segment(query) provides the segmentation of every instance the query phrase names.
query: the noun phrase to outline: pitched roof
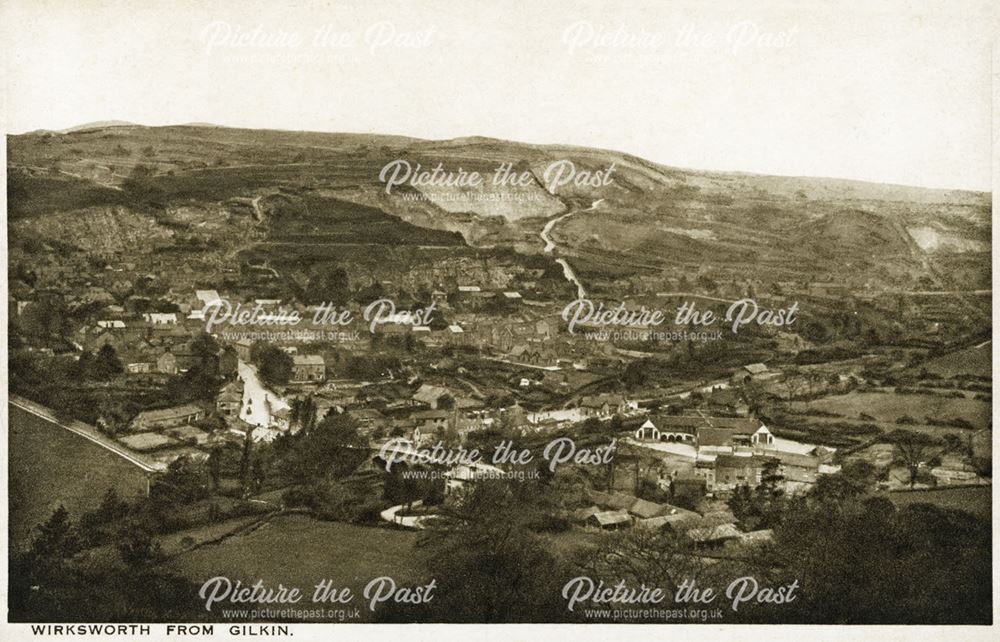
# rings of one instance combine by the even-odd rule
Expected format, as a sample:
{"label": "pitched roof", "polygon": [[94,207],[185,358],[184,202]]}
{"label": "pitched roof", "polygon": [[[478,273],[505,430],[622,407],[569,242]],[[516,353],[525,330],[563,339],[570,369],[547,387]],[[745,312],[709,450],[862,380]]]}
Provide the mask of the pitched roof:
{"label": "pitched roof", "polygon": [[773,540],[773,529],[762,529],[743,533],[741,536],[742,542],[750,544],[755,544],[769,542]]}
{"label": "pitched roof", "polygon": [[706,428],[699,429],[697,433],[699,446],[726,446],[730,445],[734,433],[730,429]]}
{"label": "pitched roof", "polygon": [[603,526],[612,525],[630,522],[631,519],[626,510],[617,510],[615,511],[607,511],[595,513],[591,518],[597,521],[599,525]]}
{"label": "pitched roof", "polygon": [[720,454],[716,457],[715,462],[716,468],[724,467],[729,468],[763,467],[764,463],[761,457]]}
{"label": "pitched roof", "polygon": [[742,367],[744,370],[752,374],[759,374],[768,371],[767,365],[758,362],[758,363],[749,364]]}
{"label": "pitched roof", "polygon": [[428,384],[424,384],[412,395],[412,399],[431,405],[436,403],[442,397],[450,394],[447,388]]}
{"label": "pitched roof", "polygon": [[133,421],[134,422],[142,420],[147,421],[162,421],[191,415],[204,412],[200,406],[193,404],[186,404],[162,409],[143,411],[137,414]]}
{"label": "pitched roof", "polygon": [[220,301],[220,296],[216,290],[196,290],[195,293],[196,298],[200,300],[206,307]]}
{"label": "pitched roof", "polygon": [[641,518],[646,519],[659,516],[668,511],[668,507],[654,502],[639,498],[628,508],[629,512]]}
{"label": "pitched roof", "polygon": [[683,417],[664,415],[657,415],[649,417],[649,420],[655,428],[662,431],[673,432],[679,432],[693,434],[697,434],[697,426],[704,422],[703,417]]}
{"label": "pitched roof", "polygon": [[424,420],[431,419],[445,419],[449,417],[450,413],[444,410],[427,410],[424,411],[413,413],[412,418]]}
{"label": "pitched roof", "polygon": [[722,524],[717,526],[702,527],[698,527],[687,530],[685,534],[689,539],[698,542],[707,542],[741,538],[741,533],[733,524]]}
{"label": "pitched roof", "polygon": [[121,442],[130,448],[140,451],[145,451],[150,450],[174,443],[175,440],[159,433],[153,432],[143,432],[124,436],[119,438]]}

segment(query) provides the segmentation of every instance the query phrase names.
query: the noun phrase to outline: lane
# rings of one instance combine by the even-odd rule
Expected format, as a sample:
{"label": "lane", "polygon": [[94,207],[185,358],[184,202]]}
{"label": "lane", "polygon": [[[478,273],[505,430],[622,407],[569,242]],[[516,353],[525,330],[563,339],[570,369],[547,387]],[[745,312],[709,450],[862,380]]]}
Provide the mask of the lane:
{"label": "lane", "polygon": [[[543,251],[550,254],[555,250],[556,246],[550,235],[555,225],[571,216],[580,212],[594,211],[605,199],[599,199],[592,202],[590,206],[584,209],[572,210],[547,222],[539,234],[545,245]],[[556,262],[562,266],[565,278],[577,287],[577,297],[584,300],[587,296],[586,290],[569,263],[564,258],[556,258]]]}

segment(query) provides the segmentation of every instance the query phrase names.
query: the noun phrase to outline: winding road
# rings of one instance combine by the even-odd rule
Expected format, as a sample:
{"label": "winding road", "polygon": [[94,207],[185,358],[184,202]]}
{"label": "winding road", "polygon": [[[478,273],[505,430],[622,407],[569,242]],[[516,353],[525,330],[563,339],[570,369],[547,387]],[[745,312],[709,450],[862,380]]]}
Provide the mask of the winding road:
{"label": "winding road", "polygon": [[[540,237],[545,244],[543,252],[548,253],[552,253],[556,246],[555,242],[551,239],[550,234],[555,225],[559,222],[579,212],[592,211],[605,199],[594,200],[588,208],[582,209],[572,210],[548,221],[540,232]],[[556,258],[556,262],[562,266],[565,278],[577,287],[577,295],[579,299],[585,299],[587,295],[584,287],[567,261],[562,258]]]}

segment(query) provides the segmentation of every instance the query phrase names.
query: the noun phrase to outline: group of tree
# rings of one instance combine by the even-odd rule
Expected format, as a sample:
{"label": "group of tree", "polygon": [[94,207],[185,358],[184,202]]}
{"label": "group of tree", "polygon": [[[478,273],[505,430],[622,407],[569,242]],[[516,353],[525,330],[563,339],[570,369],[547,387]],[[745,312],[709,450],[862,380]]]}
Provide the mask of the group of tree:
{"label": "group of tree", "polygon": [[307,395],[303,397],[297,397],[291,401],[290,416],[290,421],[292,425],[299,426],[303,432],[309,432],[317,424],[318,407],[312,395]]}
{"label": "group of tree", "polygon": [[350,484],[348,478],[370,457],[369,440],[360,430],[359,424],[349,414],[328,414],[309,430],[280,436],[273,444],[277,471],[291,486],[284,496],[285,505],[304,506],[312,510],[313,514],[322,518],[349,521],[365,521],[377,519],[378,509],[384,506],[380,498],[369,485]]}
{"label": "group of tree", "polygon": [[307,302],[316,305],[327,303],[337,306],[343,306],[347,304],[351,297],[349,278],[345,269],[337,264],[327,263],[316,266],[314,274],[308,280],[304,294]]}
{"label": "group of tree", "polygon": [[[9,620],[17,622],[193,621],[200,618],[196,584],[163,571],[154,564],[161,556],[151,529],[133,517],[134,509],[109,490],[97,510],[84,514],[76,524],[64,507],[58,506],[48,520],[37,527],[34,540],[27,551],[10,550],[9,559]],[[124,565],[78,564],[75,559],[84,549],[108,543],[117,550]]]}
{"label": "group of tree", "polygon": [[73,373],[83,380],[108,381],[125,371],[114,347],[109,344],[105,344],[95,353],[85,350],[81,353],[73,369]]}
{"label": "group of tree", "polygon": [[250,359],[258,368],[258,372],[265,383],[271,386],[282,386],[287,384],[292,374],[293,366],[293,360],[290,355],[276,346],[265,342],[256,342],[251,346]]}

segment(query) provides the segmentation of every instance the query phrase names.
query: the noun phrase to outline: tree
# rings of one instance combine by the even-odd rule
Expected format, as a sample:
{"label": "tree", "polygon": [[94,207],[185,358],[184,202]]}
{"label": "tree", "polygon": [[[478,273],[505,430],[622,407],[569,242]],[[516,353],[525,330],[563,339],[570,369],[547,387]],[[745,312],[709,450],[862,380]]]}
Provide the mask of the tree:
{"label": "tree", "polygon": [[893,445],[894,451],[894,463],[906,468],[909,474],[909,483],[911,488],[915,486],[921,466],[942,455],[947,449],[939,439],[927,434],[903,430],[895,430],[884,437],[885,441]]}
{"label": "tree", "polygon": [[747,485],[741,485],[736,488],[728,503],[734,515],[739,519],[745,530],[757,530],[771,528],[779,521],[785,506],[784,492],[781,483],[785,478],[780,474],[780,462],[775,459],[767,459],[762,470],[761,483],[752,489]]}
{"label": "tree", "polygon": [[633,528],[628,531],[603,537],[597,550],[577,561],[582,568],[579,574],[595,578],[612,578],[624,580],[631,586],[645,585],[662,589],[667,595],[673,595],[684,580],[704,583],[703,578],[711,569],[713,565],[697,555],[692,554],[691,545],[683,538],[669,531],[656,531],[638,528]]}
{"label": "tree", "polygon": [[492,480],[477,482],[463,501],[440,507],[441,526],[429,531],[423,544],[430,549],[430,567],[436,569],[437,586],[434,600],[419,608],[386,609],[381,617],[397,621],[423,620],[461,622],[523,622],[558,621],[569,616],[559,592],[569,576],[569,568],[550,551],[551,545],[536,533],[552,526],[552,495],[545,486],[537,483]]}
{"label": "tree", "polygon": [[310,484],[322,480],[343,478],[354,471],[368,456],[369,443],[367,438],[360,433],[356,420],[345,414],[327,416],[314,428],[308,432],[301,432],[294,436],[290,447],[284,458],[283,465],[285,473],[299,484]]}
{"label": "tree", "polygon": [[251,360],[257,365],[260,376],[268,385],[278,386],[287,384],[293,370],[293,360],[289,355],[277,347],[263,342],[256,342],[251,347]]}
{"label": "tree", "polygon": [[251,461],[253,450],[253,440],[252,436],[253,430],[248,428],[245,433],[241,457],[239,467],[239,477],[243,491],[244,496],[248,495],[251,479]]}
{"label": "tree", "polygon": [[257,493],[262,489],[266,476],[266,470],[262,458],[258,456],[253,459],[250,475],[250,485],[251,493]]}
{"label": "tree", "polygon": [[220,348],[216,339],[206,332],[201,332],[190,342],[190,349],[196,360],[196,365],[203,373],[214,376],[219,375],[219,354]]}
{"label": "tree", "polygon": [[127,178],[123,180],[121,187],[126,196],[138,204],[147,204],[162,198],[163,190],[156,183],[155,175],[156,169],[152,166],[136,164]]}
{"label": "tree", "polygon": [[67,313],[65,303],[61,296],[57,295],[46,294],[41,296],[35,301],[26,306],[19,318],[20,327],[25,333],[36,337],[45,338],[64,334],[67,322]]}
{"label": "tree", "polygon": [[630,389],[640,386],[645,384],[648,378],[648,370],[650,365],[648,360],[642,359],[628,363],[622,374],[621,380],[624,385]]}
{"label": "tree", "polygon": [[105,344],[94,357],[89,369],[92,377],[97,380],[106,381],[123,372],[124,368],[114,348],[109,344]]}
{"label": "tree", "polygon": [[207,465],[214,489],[217,491],[220,485],[223,453],[222,446],[216,445],[211,449],[207,461]]}
{"label": "tree", "polygon": [[116,547],[123,561],[130,567],[140,567],[159,559],[160,549],[159,543],[155,541],[152,531],[147,525],[137,520],[130,520],[119,533],[116,543]]}
{"label": "tree", "polygon": [[150,497],[155,503],[168,505],[177,504],[188,504],[208,497],[211,483],[211,477],[204,465],[186,456],[182,456],[170,463],[166,472],[154,480],[150,489]]}
{"label": "tree", "polygon": [[309,280],[304,293],[309,303],[319,304],[327,302],[337,306],[345,305],[349,299],[350,292],[347,272],[341,267],[335,264],[328,263],[319,266],[316,273]]}
{"label": "tree", "polygon": [[129,511],[129,507],[128,503],[121,499],[113,488],[109,488],[103,497],[101,503],[97,509],[81,516],[80,523],[80,531],[86,531],[91,530],[97,527],[104,526],[120,520],[126,516]]}
{"label": "tree", "polygon": [[[917,503],[897,510],[887,499],[860,494],[835,498],[829,496],[817,497],[818,484],[812,492],[793,501],[774,530],[775,545],[763,553],[760,570],[774,575],[772,585],[796,578],[807,591],[770,618],[788,622],[882,624],[903,622],[914,623],[975,622],[988,621],[990,610],[990,521],[961,511]],[[819,479],[843,477],[836,473]]]}
{"label": "tree", "polygon": [[31,554],[41,562],[58,563],[76,554],[80,549],[80,540],[64,506],[60,505],[55,510],[48,520],[37,527],[39,534],[32,543]]}

